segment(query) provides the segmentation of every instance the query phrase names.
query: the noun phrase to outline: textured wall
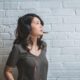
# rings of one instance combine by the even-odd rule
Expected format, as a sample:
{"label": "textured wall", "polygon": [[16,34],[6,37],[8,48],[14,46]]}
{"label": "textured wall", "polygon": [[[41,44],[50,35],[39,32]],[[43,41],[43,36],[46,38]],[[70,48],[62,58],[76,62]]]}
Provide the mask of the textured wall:
{"label": "textured wall", "polygon": [[47,51],[47,57],[49,62],[48,79],[49,80],[80,80],[80,0],[0,0],[0,80],[4,80],[3,72],[4,66],[10,50],[11,50],[13,40],[15,39],[14,34],[14,30],[15,30],[18,17],[27,13],[32,12],[33,12],[41,16],[45,23],[44,29],[49,32],[47,35],[44,35],[44,38],[47,43],[48,46]]}

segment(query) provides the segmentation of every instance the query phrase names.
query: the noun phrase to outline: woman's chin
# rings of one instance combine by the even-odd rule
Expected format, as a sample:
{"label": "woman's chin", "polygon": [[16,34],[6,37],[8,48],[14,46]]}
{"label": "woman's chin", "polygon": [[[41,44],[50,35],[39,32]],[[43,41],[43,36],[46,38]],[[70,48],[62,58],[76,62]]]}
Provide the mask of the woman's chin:
{"label": "woman's chin", "polygon": [[43,32],[41,32],[37,35],[40,36],[44,35],[43,34]]}

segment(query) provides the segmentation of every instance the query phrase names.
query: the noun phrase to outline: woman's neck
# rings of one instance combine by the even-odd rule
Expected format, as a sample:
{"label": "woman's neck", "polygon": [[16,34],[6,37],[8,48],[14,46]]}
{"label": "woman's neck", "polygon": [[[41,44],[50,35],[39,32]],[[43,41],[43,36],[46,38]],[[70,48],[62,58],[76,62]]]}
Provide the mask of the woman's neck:
{"label": "woman's neck", "polygon": [[33,46],[37,46],[37,36],[31,36],[32,42],[33,42]]}

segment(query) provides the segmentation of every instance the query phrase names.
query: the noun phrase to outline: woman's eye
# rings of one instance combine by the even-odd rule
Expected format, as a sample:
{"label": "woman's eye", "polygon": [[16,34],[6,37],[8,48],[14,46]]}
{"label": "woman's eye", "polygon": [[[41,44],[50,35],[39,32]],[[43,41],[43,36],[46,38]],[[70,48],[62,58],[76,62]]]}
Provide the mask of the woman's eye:
{"label": "woman's eye", "polygon": [[40,24],[42,23],[38,23],[36,24]]}
{"label": "woman's eye", "polygon": [[37,24],[39,24],[38,22]]}

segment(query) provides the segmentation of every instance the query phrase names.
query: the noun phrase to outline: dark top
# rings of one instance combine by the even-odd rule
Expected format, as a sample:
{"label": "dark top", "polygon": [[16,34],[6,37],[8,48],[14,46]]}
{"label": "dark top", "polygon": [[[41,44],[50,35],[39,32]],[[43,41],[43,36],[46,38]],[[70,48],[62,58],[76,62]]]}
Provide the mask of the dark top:
{"label": "dark top", "polygon": [[[11,51],[7,60],[6,65],[13,67],[17,66],[18,71],[18,75],[17,80],[47,80],[48,66],[48,61],[46,55],[46,53],[47,47],[44,47],[41,52],[39,56],[38,56],[26,51],[26,50],[22,48],[21,44],[14,44]],[[44,45],[46,45],[46,42],[43,42]]]}

